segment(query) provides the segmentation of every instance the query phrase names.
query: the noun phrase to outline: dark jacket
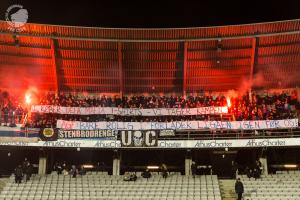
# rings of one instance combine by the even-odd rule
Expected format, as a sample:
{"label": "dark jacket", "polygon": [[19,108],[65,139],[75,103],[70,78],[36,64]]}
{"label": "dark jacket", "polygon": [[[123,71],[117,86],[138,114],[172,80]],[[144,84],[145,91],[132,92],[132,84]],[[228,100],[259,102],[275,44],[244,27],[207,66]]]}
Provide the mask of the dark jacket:
{"label": "dark jacket", "polygon": [[15,170],[15,176],[18,177],[22,177],[23,175],[23,171],[21,167],[17,167]]}
{"label": "dark jacket", "polygon": [[244,187],[242,182],[240,181],[236,181],[235,186],[235,192],[238,193],[243,193],[244,191]]}
{"label": "dark jacket", "polygon": [[32,175],[32,169],[33,171],[32,166],[30,163],[29,166],[28,164],[25,170],[25,173],[29,175]]}
{"label": "dark jacket", "polygon": [[197,170],[197,168],[196,164],[193,163],[191,166],[191,170],[193,175],[195,175]]}
{"label": "dark jacket", "polygon": [[143,172],[141,175],[143,178],[151,178],[151,173],[148,171]]}

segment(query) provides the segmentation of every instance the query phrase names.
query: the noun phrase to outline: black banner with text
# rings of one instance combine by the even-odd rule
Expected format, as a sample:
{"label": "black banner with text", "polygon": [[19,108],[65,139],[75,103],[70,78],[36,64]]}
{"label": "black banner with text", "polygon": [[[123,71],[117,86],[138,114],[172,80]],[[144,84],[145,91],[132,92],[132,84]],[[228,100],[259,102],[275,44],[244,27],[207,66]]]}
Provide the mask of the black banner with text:
{"label": "black banner with text", "polygon": [[121,146],[124,147],[156,147],[158,144],[158,134],[157,132],[152,130],[147,130],[149,131],[120,131],[121,139]]}

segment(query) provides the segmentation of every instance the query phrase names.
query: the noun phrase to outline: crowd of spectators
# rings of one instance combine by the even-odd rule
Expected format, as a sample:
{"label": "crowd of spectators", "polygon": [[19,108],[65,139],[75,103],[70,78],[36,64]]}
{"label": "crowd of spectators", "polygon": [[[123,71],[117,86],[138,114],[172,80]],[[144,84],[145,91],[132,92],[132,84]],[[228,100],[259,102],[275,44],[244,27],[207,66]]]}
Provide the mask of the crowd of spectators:
{"label": "crowd of spectators", "polygon": [[[192,108],[208,106],[228,106],[226,97],[223,95],[218,96],[210,95],[192,96],[185,98],[181,96],[172,96],[168,97],[164,96],[159,97],[155,96],[145,97],[147,96],[140,96],[108,97],[104,96],[100,97],[88,97],[82,98],[69,94],[65,95],[63,94],[55,95],[54,93],[50,93],[42,97],[39,104],[44,105],[70,106],[75,107],[90,107],[94,106],[109,107],[134,108]],[[285,93],[269,95],[261,95],[253,94],[250,99],[249,95],[247,94],[240,97],[230,98],[231,104],[229,108],[229,113],[232,117],[231,120],[261,120],[284,119],[296,117],[296,109],[299,108],[299,103],[296,95],[294,92],[290,94]],[[35,113],[33,116],[33,120],[34,126],[55,126],[57,119],[61,119],[73,121],[124,121],[128,122],[151,121],[165,122],[187,120],[221,120],[220,115],[203,115],[181,116],[126,116],[98,115],[71,115],[49,114],[41,114]]]}
{"label": "crowd of spectators", "polygon": [[15,97],[10,95],[6,92],[2,92],[2,94],[0,90],[0,125],[9,126],[7,125],[13,126],[18,123],[22,123],[22,120],[27,112],[28,112],[26,107],[23,106],[19,99]]}
{"label": "crowd of spectators", "polygon": [[14,172],[15,178],[15,183],[16,183],[20,184],[22,181],[23,179],[25,182],[29,181],[33,172],[33,167],[29,160],[26,158],[25,158],[22,164],[18,165],[15,170]]}
{"label": "crowd of spectators", "polygon": [[232,98],[232,106],[228,111],[233,114],[237,120],[273,120],[293,118],[296,117],[296,109],[299,108],[299,102],[297,101],[297,97],[295,93],[289,95],[286,93],[280,93],[282,94],[266,95],[252,95],[251,102],[249,96],[246,95],[240,98]]}
{"label": "crowd of spectators", "polygon": [[[86,174],[86,170],[83,166],[69,165],[65,162],[67,161],[60,162],[62,161],[57,161],[59,162],[55,162],[53,169],[53,170],[57,172],[58,175],[71,175],[73,179],[77,177],[77,175],[84,175]],[[99,171],[100,171],[99,168],[95,168]]]}
{"label": "crowd of spectators", "polygon": [[150,97],[142,96],[135,96],[127,97],[129,96],[119,97],[120,96],[110,97],[105,96],[97,97],[85,97],[81,98],[70,94],[64,95],[66,94],[60,93],[58,96],[53,93],[49,93],[40,99],[40,105],[52,105],[74,107],[110,107],[133,108],[145,108],[143,109],[152,108],[192,108],[210,106],[226,106],[226,100],[225,96],[190,96],[186,98],[182,96],[148,96]]}
{"label": "crowd of spectators", "polygon": [[254,178],[256,179],[260,178],[263,169],[262,164],[259,160],[257,160],[254,165],[255,166],[246,166],[245,173],[250,180],[250,178]]}
{"label": "crowd of spectators", "polygon": [[[117,96],[113,97],[101,96],[80,97],[75,95],[61,93],[57,95],[54,93],[49,93],[39,98],[36,104],[43,105],[51,105],[71,107],[109,107],[132,108],[191,108],[215,106],[228,106],[230,119],[228,120],[268,120],[293,118],[297,117],[297,109],[300,109],[299,103],[295,92],[289,93],[283,92],[279,94],[265,95],[251,94],[253,95],[246,94],[242,96],[233,97],[222,95],[206,95],[190,96],[186,98],[179,96],[127,96],[121,97]],[[66,115],[50,113],[46,114],[38,113],[32,113],[31,118],[31,122],[27,125],[34,127],[55,127],[57,119],[76,121],[85,121],[89,122],[96,121],[114,121],[137,122],[141,121],[148,122],[150,121],[165,122],[187,120],[222,120],[222,115],[201,115],[179,116],[127,116],[105,115]],[[9,116],[16,116],[15,121],[20,122],[22,117],[27,111],[19,105],[15,106],[12,104],[7,104],[2,107],[2,115],[4,119],[4,124],[9,123]],[[228,99],[230,99],[231,105],[228,105]]]}

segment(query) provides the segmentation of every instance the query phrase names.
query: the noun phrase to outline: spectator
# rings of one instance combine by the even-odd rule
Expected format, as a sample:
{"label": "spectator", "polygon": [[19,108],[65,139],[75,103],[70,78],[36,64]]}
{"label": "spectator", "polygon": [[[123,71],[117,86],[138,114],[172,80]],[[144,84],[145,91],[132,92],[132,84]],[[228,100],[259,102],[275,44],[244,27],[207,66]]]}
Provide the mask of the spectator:
{"label": "spectator", "polygon": [[166,164],[162,164],[161,169],[162,173],[162,177],[165,178],[167,178],[168,174],[168,170]]}
{"label": "spectator", "polygon": [[69,172],[65,169],[64,168],[62,172],[64,176],[70,175],[69,174]]}
{"label": "spectator", "polygon": [[236,181],[235,186],[235,191],[238,197],[237,200],[241,200],[242,199],[242,195],[244,191],[244,187],[242,182],[241,182],[239,177]]}
{"label": "spectator", "polygon": [[78,173],[78,171],[75,165],[72,165],[72,167],[70,171],[70,176],[71,174],[72,178],[76,178],[76,177]]}
{"label": "spectator", "polygon": [[54,168],[55,172],[56,170],[58,175],[62,174],[63,168],[60,162],[56,162]]}
{"label": "spectator", "polygon": [[82,166],[81,166],[79,171],[78,174],[81,175],[86,175],[86,171],[84,167]]}
{"label": "spectator", "polygon": [[135,173],[131,172],[126,172],[124,175],[124,179],[122,180],[127,181],[136,181],[137,179],[137,177]]}
{"label": "spectator", "polygon": [[96,170],[97,172],[104,171],[105,171],[106,167],[105,168],[105,163],[103,162],[100,163],[99,161],[96,166]]}
{"label": "spectator", "polygon": [[19,165],[18,166],[15,170],[15,174],[14,172],[15,176],[15,183],[16,183],[20,184],[22,180],[23,176],[23,172],[22,167],[23,166]]}
{"label": "spectator", "polygon": [[31,163],[28,161],[27,164],[26,168],[25,168],[26,182],[30,180],[32,173],[33,168]]}
{"label": "spectator", "polygon": [[256,168],[254,168],[253,171],[253,177],[256,179],[260,178],[260,174],[258,169]]}
{"label": "spectator", "polygon": [[252,170],[247,166],[245,170],[245,172],[248,178],[251,179],[249,178],[253,177]]}
{"label": "spectator", "polygon": [[63,170],[67,170],[67,166],[66,161],[63,161],[63,162],[62,166]]}
{"label": "spectator", "polygon": [[19,104],[16,109],[15,112],[16,118],[17,118],[16,122],[18,123],[22,123],[22,118],[24,111],[20,104]]}
{"label": "spectator", "polygon": [[191,165],[191,170],[193,178],[195,178],[196,173],[197,169],[196,163],[193,161]]}
{"label": "spectator", "polygon": [[262,169],[262,163],[258,160],[256,160],[256,168],[260,176],[262,171],[263,167]]}
{"label": "spectator", "polygon": [[151,178],[151,174],[149,170],[150,169],[147,169],[140,175],[144,178],[148,178],[146,179]]}
{"label": "spectator", "polygon": [[232,161],[232,173],[231,174],[232,178],[236,179],[238,172],[238,166],[236,162],[234,161]]}
{"label": "spectator", "polygon": [[29,162],[27,158],[25,156],[23,163],[22,164],[22,168],[23,172],[25,172]]}
{"label": "spectator", "polygon": [[8,105],[5,105],[2,109],[4,122],[4,126],[8,126],[8,121],[9,113],[9,109]]}

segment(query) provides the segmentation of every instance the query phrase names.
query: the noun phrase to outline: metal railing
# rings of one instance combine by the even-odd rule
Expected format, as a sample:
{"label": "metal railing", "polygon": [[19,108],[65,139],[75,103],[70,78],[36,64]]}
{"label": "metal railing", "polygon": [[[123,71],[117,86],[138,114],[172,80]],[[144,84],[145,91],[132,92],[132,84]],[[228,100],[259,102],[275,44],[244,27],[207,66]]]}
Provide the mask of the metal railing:
{"label": "metal railing", "polygon": [[269,130],[271,129],[255,130],[206,130],[190,131],[182,132],[184,131],[176,132],[174,136],[168,136],[160,137],[160,139],[169,140],[211,140],[232,139],[249,139],[270,138],[288,138],[286,137],[293,138],[300,137],[300,128],[295,128],[291,129],[275,129]]}

